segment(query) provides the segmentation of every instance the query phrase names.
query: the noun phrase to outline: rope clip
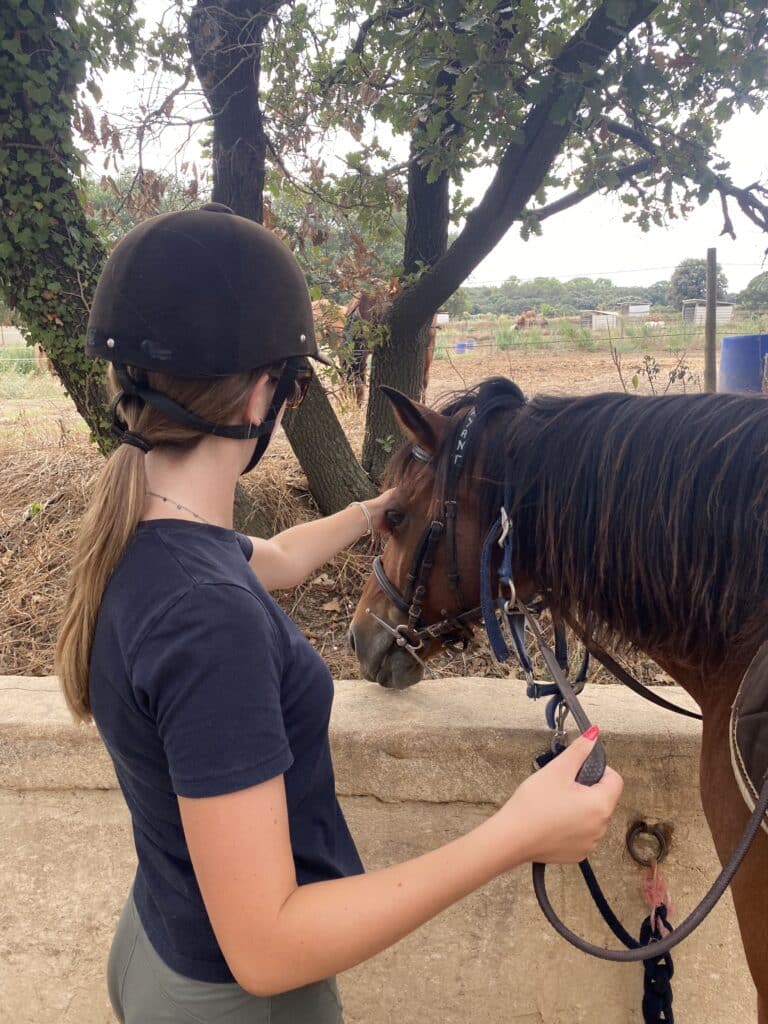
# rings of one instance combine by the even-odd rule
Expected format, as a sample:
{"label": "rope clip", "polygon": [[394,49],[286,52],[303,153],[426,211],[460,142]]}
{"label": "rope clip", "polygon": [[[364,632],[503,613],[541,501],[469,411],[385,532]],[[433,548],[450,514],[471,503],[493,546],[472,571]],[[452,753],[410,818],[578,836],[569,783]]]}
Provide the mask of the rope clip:
{"label": "rope clip", "polygon": [[516,589],[512,578],[502,577],[499,582],[500,590],[506,588],[508,592],[508,597],[503,600],[502,608],[505,614],[509,616],[514,613],[517,603]]}
{"label": "rope clip", "polygon": [[508,536],[510,528],[510,518],[504,504],[500,508],[501,532],[497,543],[500,548],[503,548]]}
{"label": "rope clip", "polygon": [[551,742],[551,749],[553,753],[559,753],[558,747],[561,749],[568,746],[568,736],[565,727],[565,723],[569,713],[569,707],[562,701],[557,705],[556,716],[556,725]]}

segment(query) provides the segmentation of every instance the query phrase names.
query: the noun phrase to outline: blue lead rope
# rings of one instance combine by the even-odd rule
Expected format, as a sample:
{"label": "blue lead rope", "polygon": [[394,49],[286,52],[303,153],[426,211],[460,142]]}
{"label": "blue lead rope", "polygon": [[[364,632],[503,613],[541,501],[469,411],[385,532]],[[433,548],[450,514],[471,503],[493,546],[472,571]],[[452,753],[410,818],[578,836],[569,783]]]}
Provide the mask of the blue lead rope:
{"label": "blue lead rope", "polygon": [[496,660],[503,663],[509,658],[509,650],[503,635],[496,615],[497,605],[497,597],[491,582],[491,564],[493,547],[501,531],[501,518],[493,522],[484,539],[481,556],[481,586],[480,599],[481,609],[486,630],[493,654]]}
{"label": "blue lead rope", "polygon": [[[496,613],[501,600],[494,594],[491,579],[491,565],[493,548],[503,531],[501,515],[491,526],[484,540],[481,558],[481,583],[480,604],[486,630],[493,654],[498,662],[506,662],[510,654],[509,648],[504,638],[498,617]],[[520,665],[530,680],[534,671],[526,650],[524,637],[525,621],[523,615],[506,608],[502,602],[501,612],[506,618]],[[503,545],[502,562],[498,572],[499,584],[509,585],[511,580],[512,541],[511,532],[507,532]],[[539,685],[531,682],[528,687],[535,686],[540,689]],[[551,695],[548,693],[539,693],[538,696]],[[558,692],[556,685],[551,692]]]}
{"label": "blue lead rope", "polygon": [[525,646],[525,616],[506,607],[505,601],[494,593],[491,568],[493,549],[502,536],[502,559],[497,573],[498,585],[497,589],[510,588],[512,583],[512,528],[506,516],[506,504],[498,519],[493,522],[484,539],[481,557],[481,575],[480,604],[486,631],[495,660],[502,663],[506,662],[510,655],[509,647],[504,637],[500,622],[502,615],[506,619],[520,665],[527,678],[527,695],[534,700],[543,697],[558,698],[549,703],[547,710],[547,721],[554,729],[554,711],[561,697],[559,688],[556,683],[538,683],[533,681],[533,667]]}

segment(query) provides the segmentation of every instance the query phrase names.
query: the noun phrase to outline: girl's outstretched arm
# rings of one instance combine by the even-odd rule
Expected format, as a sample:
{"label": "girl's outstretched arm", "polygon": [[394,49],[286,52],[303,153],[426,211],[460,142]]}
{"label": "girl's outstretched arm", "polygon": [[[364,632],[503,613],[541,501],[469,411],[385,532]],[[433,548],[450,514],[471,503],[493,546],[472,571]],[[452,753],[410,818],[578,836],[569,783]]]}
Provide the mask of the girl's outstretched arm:
{"label": "girl's outstretched arm", "polygon": [[269,591],[290,588],[298,585],[311,573],[368,532],[369,522],[373,531],[379,531],[386,528],[385,513],[393,491],[387,491],[362,503],[354,503],[336,514],[289,528],[270,539],[250,538],[254,546],[250,564],[263,586]]}

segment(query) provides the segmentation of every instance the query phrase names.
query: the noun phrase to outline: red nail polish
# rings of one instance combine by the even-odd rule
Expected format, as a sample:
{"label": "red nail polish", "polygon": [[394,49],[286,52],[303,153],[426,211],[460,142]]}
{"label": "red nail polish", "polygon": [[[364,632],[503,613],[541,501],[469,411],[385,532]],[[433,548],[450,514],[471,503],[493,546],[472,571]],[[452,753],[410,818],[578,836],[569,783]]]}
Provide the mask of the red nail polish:
{"label": "red nail polish", "polygon": [[596,725],[591,725],[583,734],[584,738],[591,740],[596,739],[599,734],[599,727]]}

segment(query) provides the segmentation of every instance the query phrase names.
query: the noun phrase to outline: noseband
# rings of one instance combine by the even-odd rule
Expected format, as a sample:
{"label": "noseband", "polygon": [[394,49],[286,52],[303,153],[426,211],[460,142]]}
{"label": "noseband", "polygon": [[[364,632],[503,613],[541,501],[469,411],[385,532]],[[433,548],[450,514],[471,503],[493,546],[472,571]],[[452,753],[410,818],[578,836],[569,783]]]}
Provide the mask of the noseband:
{"label": "noseband", "polygon": [[[431,640],[439,640],[444,647],[461,643],[466,646],[472,638],[471,624],[481,621],[482,613],[481,607],[463,610],[454,616],[449,616],[446,609],[441,609],[442,620],[428,625],[423,620],[423,605],[434,564],[435,553],[442,536],[446,539],[449,583],[460,609],[465,605],[459,574],[456,545],[457,486],[462,473],[469,439],[477,418],[477,410],[474,405],[465,416],[450,459],[444,495],[441,504],[440,515],[426,527],[418,544],[406,580],[404,592],[400,591],[387,576],[380,555],[373,560],[373,572],[378,585],[391,603],[402,613],[407,614],[408,622],[392,627],[369,609],[365,609],[376,621],[395,637],[397,644],[419,660],[417,653]],[[431,463],[432,457],[423,449],[415,445],[411,455],[420,462]]]}

